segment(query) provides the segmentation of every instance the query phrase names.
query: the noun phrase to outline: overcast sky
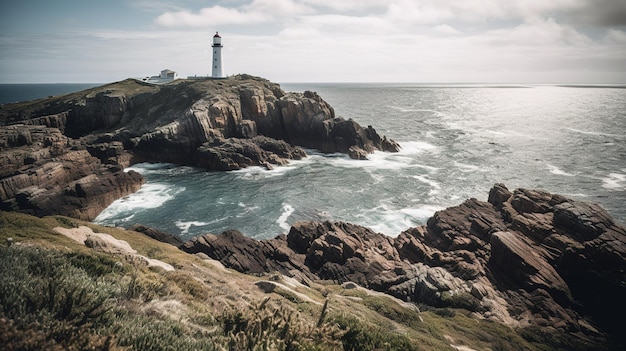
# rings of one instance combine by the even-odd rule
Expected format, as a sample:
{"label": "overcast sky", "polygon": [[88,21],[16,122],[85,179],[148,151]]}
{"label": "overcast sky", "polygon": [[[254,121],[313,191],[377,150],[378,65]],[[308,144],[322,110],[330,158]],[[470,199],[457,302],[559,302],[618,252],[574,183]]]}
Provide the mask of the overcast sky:
{"label": "overcast sky", "polygon": [[276,82],[378,82],[541,83],[626,83],[626,0],[220,0],[211,1],[189,0],[118,0],[96,1],[70,0],[14,0],[0,4],[0,83],[65,82],[102,83],[157,74],[165,67],[177,71],[181,76],[210,74],[212,36],[218,31],[222,37],[225,74],[246,73],[264,77]]}

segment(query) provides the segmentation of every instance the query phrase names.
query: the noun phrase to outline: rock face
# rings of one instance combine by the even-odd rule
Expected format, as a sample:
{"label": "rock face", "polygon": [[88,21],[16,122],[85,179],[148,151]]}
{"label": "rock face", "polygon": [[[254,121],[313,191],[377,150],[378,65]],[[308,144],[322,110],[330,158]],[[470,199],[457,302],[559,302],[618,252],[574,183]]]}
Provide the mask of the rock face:
{"label": "rock face", "polygon": [[0,165],[0,209],[7,211],[15,210],[40,216],[55,214],[62,214],[82,219],[90,220],[116,199],[138,190],[143,182],[143,177],[135,172],[124,172],[121,166],[105,164],[93,156],[79,143],[61,134],[59,129],[42,126],[30,126],[21,125],[0,128]]}
{"label": "rock face", "polygon": [[336,117],[333,108],[315,93],[285,93],[278,85],[260,78],[242,75],[222,80],[179,80],[166,85],[156,86],[131,79],[63,96],[21,103],[0,106],[0,202],[3,210],[17,210],[37,215],[62,214],[91,220],[114,200],[137,190],[143,180],[136,172],[123,173],[122,168],[137,162],[169,162],[203,167],[212,170],[233,170],[251,166],[272,167],[285,164],[289,159],[300,159],[307,156],[302,147],[318,149],[323,152],[343,152],[361,160],[374,150],[398,151],[399,147],[394,141],[378,135],[372,127],[363,128],[354,121]]}
{"label": "rock face", "polygon": [[571,334],[585,343],[602,338],[596,326],[619,338],[618,321],[626,310],[626,231],[615,223],[608,214],[597,205],[579,202],[542,191],[519,189],[511,192],[503,184],[496,184],[489,193],[489,203],[471,199],[460,205],[436,213],[426,225],[410,229],[392,238],[353,224],[337,222],[303,222],[295,224],[288,233],[269,240],[255,241],[235,231],[195,238],[180,247],[190,253],[202,252],[241,272],[254,273],[277,271],[304,280],[331,280],[337,282],[353,282],[410,301],[441,307],[449,306],[467,308],[483,318],[495,319],[517,327],[532,325]]}

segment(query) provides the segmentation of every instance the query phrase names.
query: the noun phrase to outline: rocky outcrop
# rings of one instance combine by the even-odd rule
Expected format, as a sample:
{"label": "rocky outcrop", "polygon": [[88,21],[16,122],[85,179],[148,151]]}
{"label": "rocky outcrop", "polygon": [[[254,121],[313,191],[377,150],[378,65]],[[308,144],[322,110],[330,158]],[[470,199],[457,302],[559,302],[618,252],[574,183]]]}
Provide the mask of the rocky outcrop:
{"label": "rocky outcrop", "polygon": [[116,199],[138,190],[144,180],[136,171],[124,172],[121,166],[104,164],[94,157],[77,142],[61,134],[59,129],[42,126],[17,125],[0,128],[0,165],[0,208],[5,211],[15,210],[40,216],[55,214],[62,214],[82,219],[91,220]]}
{"label": "rocky outcrop", "polygon": [[571,334],[584,339],[600,337],[597,326],[618,336],[614,322],[626,311],[626,305],[621,297],[626,295],[626,231],[615,223],[607,213],[597,205],[580,202],[542,191],[519,189],[511,192],[501,183],[491,189],[488,202],[471,199],[458,206],[437,212],[426,225],[409,229],[393,239],[360,226],[338,222],[303,222],[295,224],[287,234],[270,240],[255,241],[235,231],[195,238],[181,246],[183,250],[193,253],[201,252],[240,272],[255,273],[278,271],[304,280],[330,280],[336,282],[353,282],[409,301],[441,307],[449,306],[467,308],[483,318],[495,319],[519,327],[530,325]]}
{"label": "rocky outcrop", "polygon": [[[278,85],[263,79],[244,75],[221,80],[180,80],[160,87],[130,79],[81,92],[32,102],[4,105],[0,110],[0,124],[7,125],[18,123],[54,127],[70,138],[83,140],[90,153],[105,163],[130,163],[140,161],[170,162],[199,166],[217,170],[247,167],[251,165],[280,164],[291,157],[301,158],[303,154],[301,147],[318,149],[323,152],[348,152],[361,158],[375,150],[398,151],[399,147],[394,141],[378,135],[372,127],[364,128],[354,121],[335,116],[333,108],[314,92],[286,93]],[[268,137],[286,143],[278,148],[283,153],[276,153],[276,146],[267,142]],[[216,149],[216,144],[228,149],[225,153]],[[267,137],[263,142],[257,142],[256,136]],[[249,150],[253,143],[258,150]],[[222,154],[225,159],[216,161]]]}
{"label": "rocky outcrop", "polygon": [[15,210],[37,215],[62,214],[91,220],[114,200],[138,189],[143,180],[139,174],[132,172],[125,173],[121,169],[137,162],[169,162],[202,167],[212,170],[234,170],[251,166],[273,167],[286,164],[287,160],[307,157],[303,147],[319,149],[324,152],[343,152],[361,160],[374,150],[398,151],[399,147],[394,141],[378,135],[372,127],[363,128],[355,122],[336,117],[332,108],[316,93],[285,93],[278,85],[260,78],[241,75],[221,80],[179,80],[167,85],[157,86],[131,79],[63,96],[0,106],[0,205],[3,210]]}

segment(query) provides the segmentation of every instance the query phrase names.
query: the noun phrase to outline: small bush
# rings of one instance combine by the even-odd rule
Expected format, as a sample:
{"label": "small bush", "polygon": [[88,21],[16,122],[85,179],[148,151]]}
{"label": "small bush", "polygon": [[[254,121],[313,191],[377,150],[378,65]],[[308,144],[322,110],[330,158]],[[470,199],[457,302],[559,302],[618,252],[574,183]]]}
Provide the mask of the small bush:
{"label": "small bush", "polygon": [[444,292],[441,296],[442,307],[448,307],[464,309],[469,311],[474,312],[478,311],[481,307],[480,300],[479,300],[469,293],[465,292],[456,293],[456,294],[449,292]]}
{"label": "small bush", "polygon": [[56,216],[55,218],[59,224],[66,228],[77,228],[78,226],[73,220],[67,217],[60,216]]}
{"label": "small bush", "polygon": [[66,256],[69,263],[75,267],[83,270],[90,276],[94,278],[98,278],[111,273],[124,271],[124,266],[110,258],[106,256],[98,255],[89,255],[81,253],[71,253]]}
{"label": "small bush", "polygon": [[420,350],[419,346],[415,344],[406,336],[377,326],[367,325],[356,318],[343,315],[336,315],[329,320],[338,325],[340,329],[344,330],[345,332],[341,339],[344,351],[376,350],[397,351],[407,351]]}

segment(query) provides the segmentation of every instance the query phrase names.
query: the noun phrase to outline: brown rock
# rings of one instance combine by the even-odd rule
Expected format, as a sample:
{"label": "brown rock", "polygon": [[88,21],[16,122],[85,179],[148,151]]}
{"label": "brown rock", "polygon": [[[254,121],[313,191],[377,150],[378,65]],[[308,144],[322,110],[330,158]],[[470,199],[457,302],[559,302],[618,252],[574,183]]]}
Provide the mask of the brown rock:
{"label": "brown rock", "polygon": [[510,198],[512,194],[504,184],[498,183],[493,186],[490,190],[488,198],[488,202],[492,204],[497,207],[499,207]]}
{"label": "brown rock", "polygon": [[614,222],[605,210],[596,204],[568,201],[555,206],[554,219],[555,224],[562,226],[578,235],[581,239],[585,241],[594,239],[606,231],[614,225]]}
{"label": "brown rock", "polygon": [[492,271],[502,275],[502,280],[510,282],[514,286],[518,286],[532,292],[537,289],[543,289],[549,292],[552,297],[562,302],[567,302],[570,298],[571,293],[566,283],[544,257],[547,256],[540,247],[533,247],[525,237],[513,232],[496,232],[491,237],[491,253],[489,264]]}
{"label": "brown rock", "polygon": [[169,234],[147,226],[140,224],[134,224],[128,229],[145,235],[156,240],[173,245],[178,247],[184,243],[179,237]]}
{"label": "brown rock", "polygon": [[[0,198],[2,210],[23,212],[40,216],[54,214],[60,214],[90,220],[116,199],[138,190],[144,179],[136,172],[124,172],[119,166],[105,165],[84,150],[77,150],[76,142],[62,135],[58,129],[39,126],[13,126],[2,129],[5,131],[0,136],[9,137],[16,132],[29,133],[32,143],[8,149],[0,159],[3,163],[5,172],[0,180]],[[0,144],[8,145],[6,142],[0,140]],[[27,158],[21,155],[34,155]]]}

